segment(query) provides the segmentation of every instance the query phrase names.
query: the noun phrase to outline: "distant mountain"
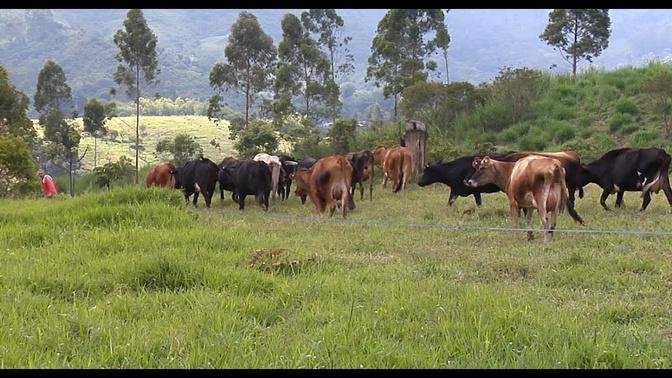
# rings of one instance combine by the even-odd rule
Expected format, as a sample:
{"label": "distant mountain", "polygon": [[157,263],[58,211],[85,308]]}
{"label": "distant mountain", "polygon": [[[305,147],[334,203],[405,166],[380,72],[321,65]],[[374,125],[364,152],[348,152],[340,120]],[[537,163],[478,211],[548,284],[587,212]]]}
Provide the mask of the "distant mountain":
{"label": "distant mountain", "polygon": [[[126,9],[54,9],[50,10],[3,10],[0,14],[0,63],[8,69],[13,83],[30,97],[34,94],[37,75],[46,59],[53,59],[63,67],[78,105],[91,96],[106,98],[109,88],[113,87],[112,74],[115,70],[117,49],[112,40],[113,33],[122,26]],[[557,71],[567,72],[570,67],[558,53],[538,38],[548,20],[548,10],[539,9],[493,10],[458,9],[450,11],[447,20],[451,41],[449,53],[450,80],[477,83],[492,79],[503,66],[524,66],[548,70],[553,63],[557,65]],[[207,82],[213,64],[224,60],[224,49],[230,27],[237,17],[240,9],[147,9],[145,15],[159,42],[160,83],[146,94],[150,96],[156,92],[166,97],[192,97],[205,99],[213,93]],[[623,65],[639,65],[653,58],[670,59],[672,52],[669,37],[672,33],[672,10],[628,10],[611,10],[612,28],[610,45],[593,64],[609,69]],[[364,79],[371,43],[378,23],[386,9],[346,9],[338,11],[345,21],[345,35],[353,36],[350,47],[355,59],[356,71],[343,81],[360,89],[372,88],[372,83],[365,83]],[[280,20],[285,13],[301,14],[299,9],[252,9],[263,28],[277,44],[281,38]],[[232,106],[241,100],[232,97]],[[438,65],[443,79],[443,64]],[[372,98],[373,103],[381,99]]]}

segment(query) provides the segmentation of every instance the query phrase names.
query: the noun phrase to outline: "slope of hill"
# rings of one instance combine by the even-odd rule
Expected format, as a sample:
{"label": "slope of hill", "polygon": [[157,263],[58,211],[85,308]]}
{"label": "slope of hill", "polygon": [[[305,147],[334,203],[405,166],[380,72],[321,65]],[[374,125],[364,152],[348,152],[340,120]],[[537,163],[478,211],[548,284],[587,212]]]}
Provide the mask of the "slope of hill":
{"label": "slope of hill", "polygon": [[[177,134],[184,133],[193,136],[202,148],[205,156],[218,163],[223,157],[232,155],[232,142],[229,138],[228,122],[224,121],[218,126],[211,122],[204,116],[142,116],[140,120],[140,143],[141,147],[139,156],[140,166],[153,164],[166,160],[156,154],[156,146],[159,140],[166,138],[173,139]],[[116,117],[108,122],[108,127],[111,131],[109,136],[97,139],[97,164],[102,165],[108,162],[116,162],[123,155],[135,159],[135,117]],[[82,133],[82,138],[80,142],[80,152],[88,146],[89,150],[82,161],[82,167],[85,172],[94,168],[94,139],[87,133]],[[35,122],[38,135],[43,136],[42,128]],[[219,144],[219,149],[210,144],[214,138]],[[76,120],[81,129],[81,118]]]}

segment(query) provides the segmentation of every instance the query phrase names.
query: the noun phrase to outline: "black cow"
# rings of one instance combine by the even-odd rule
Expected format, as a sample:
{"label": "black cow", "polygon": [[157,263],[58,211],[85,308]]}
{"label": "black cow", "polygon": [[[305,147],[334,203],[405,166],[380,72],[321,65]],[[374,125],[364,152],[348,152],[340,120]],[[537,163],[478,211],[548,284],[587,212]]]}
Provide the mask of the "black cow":
{"label": "black cow", "polygon": [[[304,158],[298,161],[298,166],[297,164],[296,169],[292,175],[292,177],[301,169],[310,169],[317,161],[318,160],[312,157],[304,157]],[[303,195],[300,195],[302,205],[306,203],[307,194],[302,194]]]}
{"label": "black cow", "polygon": [[223,200],[224,198],[224,191],[226,190],[232,192],[232,200],[237,203],[237,198],[235,194],[235,188],[233,178],[226,173],[225,168],[230,166],[233,167],[237,166],[241,161],[232,157],[225,157],[219,166],[218,177],[220,192],[220,199]]}
{"label": "black cow", "polygon": [[643,200],[640,211],[644,211],[651,201],[651,192],[657,193],[661,188],[664,192],[669,203],[672,208],[672,190],[669,183],[668,174],[671,158],[664,150],[656,148],[620,148],[608,152],[597,160],[585,166],[581,176],[580,186],[584,186],[590,183],[596,183],[604,190],[600,198],[600,204],[605,210],[609,210],[606,204],[606,200],[611,193],[618,193],[615,204],[617,208],[622,205],[624,191],[642,191]]}
{"label": "black cow", "polygon": [[[449,202],[447,204],[452,205],[458,196],[466,197],[470,195],[474,196],[477,206],[482,206],[481,193],[493,193],[501,190],[497,185],[489,184],[481,187],[471,188],[463,182],[475,172],[472,163],[475,157],[481,157],[485,155],[468,156],[461,157],[449,162],[439,162],[431,165],[427,164],[424,169],[423,173],[417,184],[422,187],[436,183],[442,183],[450,187]],[[502,155],[493,155],[496,156],[504,156]]]}
{"label": "black cow", "polygon": [[190,196],[194,194],[193,203],[196,208],[199,193],[202,193],[206,203],[206,207],[210,208],[212,198],[217,181],[218,171],[218,166],[213,162],[206,158],[203,157],[189,162],[177,170],[176,177],[176,188],[181,187],[187,202]]}
{"label": "black cow", "polygon": [[370,200],[372,200],[372,195],[374,171],[374,158],[372,152],[367,150],[357,152],[349,153],[345,156],[351,164],[353,169],[351,180],[351,191],[350,195],[354,196],[357,183],[360,187],[360,199],[363,199],[364,191],[363,182],[369,180],[369,184]]}
{"label": "black cow", "polygon": [[277,155],[282,164],[279,180],[277,193],[280,197],[282,201],[288,198],[290,193],[293,176],[297,169],[298,164],[294,158],[290,156],[281,154]]}
{"label": "black cow", "polygon": [[227,176],[232,178],[235,194],[238,199],[239,209],[243,211],[245,203],[245,197],[248,195],[255,195],[256,200],[266,212],[268,209],[269,198],[272,186],[271,179],[271,171],[268,165],[262,161],[246,160],[240,160],[238,165],[224,167],[224,171]]}

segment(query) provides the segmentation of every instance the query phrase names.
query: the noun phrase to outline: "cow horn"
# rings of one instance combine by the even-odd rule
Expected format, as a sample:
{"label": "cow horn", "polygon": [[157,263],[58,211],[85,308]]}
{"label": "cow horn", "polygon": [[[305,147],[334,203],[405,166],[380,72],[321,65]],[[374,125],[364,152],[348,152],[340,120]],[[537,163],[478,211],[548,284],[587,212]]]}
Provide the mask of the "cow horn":
{"label": "cow horn", "polygon": [[298,165],[298,162],[293,161],[289,160],[286,161],[282,163],[285,165],[292,165],[290,166]]}

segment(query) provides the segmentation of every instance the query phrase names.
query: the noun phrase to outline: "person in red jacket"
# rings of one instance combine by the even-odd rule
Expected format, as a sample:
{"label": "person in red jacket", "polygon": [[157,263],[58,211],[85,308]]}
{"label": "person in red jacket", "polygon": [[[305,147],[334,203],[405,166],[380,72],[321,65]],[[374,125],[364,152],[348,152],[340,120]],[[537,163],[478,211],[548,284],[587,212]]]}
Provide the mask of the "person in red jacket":
{"label": "person in red jacket", "polygon": [[43,170],[39,170],[38,175],[41,179],[41,187],[42,191],[47,198],[50,198],[56,194],[57,192],[55,184],[51,176],[46,174]]}

